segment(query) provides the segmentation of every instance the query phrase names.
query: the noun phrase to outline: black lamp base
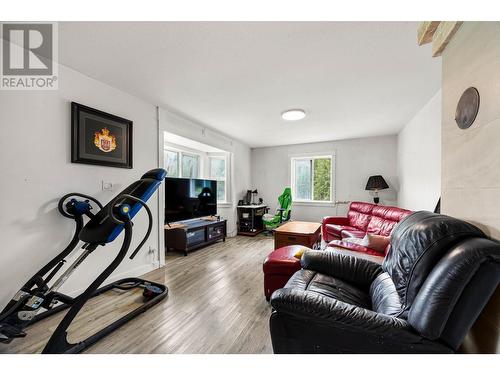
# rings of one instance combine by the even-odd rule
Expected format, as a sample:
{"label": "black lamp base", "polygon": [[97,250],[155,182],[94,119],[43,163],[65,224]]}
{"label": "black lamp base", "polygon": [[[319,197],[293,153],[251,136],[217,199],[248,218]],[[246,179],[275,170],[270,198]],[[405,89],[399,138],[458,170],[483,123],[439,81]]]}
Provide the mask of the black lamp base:
{"label": "black lamp base", "polygon": [[377,204],[378,204],[380,200],[379,197],[374,197],[374,203]]}

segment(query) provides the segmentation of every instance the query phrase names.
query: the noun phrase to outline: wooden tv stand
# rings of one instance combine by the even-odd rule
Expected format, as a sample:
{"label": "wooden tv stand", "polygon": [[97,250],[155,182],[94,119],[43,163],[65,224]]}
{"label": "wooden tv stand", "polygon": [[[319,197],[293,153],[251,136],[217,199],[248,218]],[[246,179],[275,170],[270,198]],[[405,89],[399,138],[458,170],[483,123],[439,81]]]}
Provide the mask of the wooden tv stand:
{"label": "wooden tv stand", "polygon": [[169,251],[181,251],[186,256],[189,251],[209,245],[220,240],[225,241],[227,234],[227,220],[214,220],[211,218],[202,218],[183,222],[173,223],[165,225],[165,248]]}

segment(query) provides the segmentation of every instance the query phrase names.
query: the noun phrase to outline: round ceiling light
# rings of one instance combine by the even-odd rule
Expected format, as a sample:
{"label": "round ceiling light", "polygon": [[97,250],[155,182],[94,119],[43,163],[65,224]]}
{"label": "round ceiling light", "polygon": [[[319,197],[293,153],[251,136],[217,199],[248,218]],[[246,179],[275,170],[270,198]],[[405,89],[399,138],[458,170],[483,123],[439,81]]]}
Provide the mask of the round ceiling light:
{"label": "round ceiling light", "polygon": [[289,109],[291,110],[284,111],[281,115],[282,118],[287,121],[297,121],[302,119],[305,118],[306,114],[304,110],[300,109]]}

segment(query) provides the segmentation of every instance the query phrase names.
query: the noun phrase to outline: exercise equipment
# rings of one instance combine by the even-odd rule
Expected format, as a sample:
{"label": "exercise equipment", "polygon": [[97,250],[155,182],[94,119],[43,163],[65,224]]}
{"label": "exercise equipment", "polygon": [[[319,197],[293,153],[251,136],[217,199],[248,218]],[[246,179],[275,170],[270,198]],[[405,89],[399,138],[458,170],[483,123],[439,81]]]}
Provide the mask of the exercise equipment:
{"label": "exercise equipment", "polygon": [[[129,257],[133,259],[147,240],[152,230],[153,220],[152,214],[146,202],[158,188],[167,174],[164,169],[152,169],[121,192],[105,206],[93,197],[78,193],[71,193],[62,197],[58,204],[58,210],[63,216],[74,220],[76,228],[72,239],[65,249],[42,268],[24,284],[0,314],[0,342],[8,343],[17,338],[26,336],[24,329],[28,326],[63,310],[69,309],[48,341],[42,353],[79,353],[159,302],[167,296],[168,290],[165,285],[137,278],[126,278],[101,287],[102,283],[107,279],[123,260],[127,254],[131,244],[133,229],[132,219],[144,207],[148,217],[148,226],[145,236]],[[67,339],[67,329],[88,300],[113,289],[125,291],[135,288],[143,289],[144,301],[142,305],[80,342],[70,344]],[[57,291],[86,258],[98,248],[114,241],[124,231],[123,242],[115,258],[87,288],[78,297],[71,297]],[[76,247],[83,240],[83,251],[69,267],[50,285],[51,280],[61,271],[67,261],[65,259]],[[94,215],[94,203],[99,210]],[[84,216],[90,218],[84,226]]]}

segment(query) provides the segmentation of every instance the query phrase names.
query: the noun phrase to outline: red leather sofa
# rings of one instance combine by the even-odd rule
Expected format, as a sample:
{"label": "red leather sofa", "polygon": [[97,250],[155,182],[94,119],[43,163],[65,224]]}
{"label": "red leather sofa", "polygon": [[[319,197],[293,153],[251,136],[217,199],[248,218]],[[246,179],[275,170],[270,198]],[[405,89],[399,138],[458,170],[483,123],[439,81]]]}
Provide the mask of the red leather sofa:
{"label": "red leather sofa", "polygon": [[354,251],[366,253],[372,255],[384,256],[388,251],[390,245],[388,245],[383,254],[377,251],[358,244],[342,241],[343,239],[352,237],[363,238],[368,233],[389,237],[396,224],[413,212],[401,208],[390,206],[377,205],[365,202],[351,202],[347,217],[323,217],[322,228],[323,241],[327,242],[329,247],[339,247]]}

